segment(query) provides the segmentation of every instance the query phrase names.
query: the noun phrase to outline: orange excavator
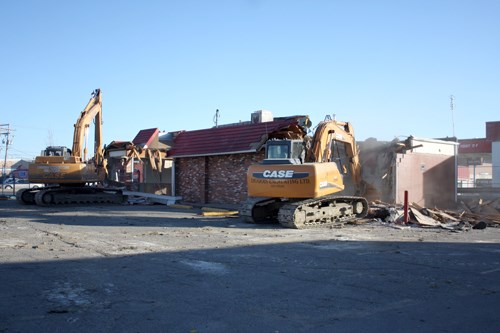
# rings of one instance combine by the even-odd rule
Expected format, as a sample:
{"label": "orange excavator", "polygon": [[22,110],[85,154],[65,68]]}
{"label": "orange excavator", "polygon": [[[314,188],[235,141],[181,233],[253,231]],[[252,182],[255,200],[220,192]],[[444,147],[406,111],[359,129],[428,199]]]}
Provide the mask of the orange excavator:
{"label": "orange excavator", "polygon": [[[28,178],[31,183],[44,183],[45,187],[32,188],[20,190],[16,194],[17,201],[23,204],[51,205],[56,204],[89,203],[122,203],[124,199],[121,189],[105,188],[101,186],[106,176],[106,168],[103,149],[102,136],[102,98],[100,89],[94,90],[88,103],[81,113],[74,126],[74,133],[72,149],[62,146],[50,146],[45,149],[40,156],[36,157],[34,163],[30,163],[28,170]],[[94,156],[88,160],[86,144],[85,143],[91,122],[94,122]]]}
{"label": "orange excavator", "polygon": [[306,135],[291,139],[271,139],[266,142],[266,158],[259,164],[251,165],[247,172],[248,200],[240,210],[240,216],[252,223],[269,223],[277,220],[282,226],[297,229],[329,226],[354,220],[365,217],[368,211],[368,204],[366,199],[360,196],[340,195],[336,194],[345,190],[343,177],[349,174],[355,189],[355,194],[359,194],[362,186],[358,149],[354,137],[354,131],[350,123],[337,121],[328,117],[317,126],[312,139]]}

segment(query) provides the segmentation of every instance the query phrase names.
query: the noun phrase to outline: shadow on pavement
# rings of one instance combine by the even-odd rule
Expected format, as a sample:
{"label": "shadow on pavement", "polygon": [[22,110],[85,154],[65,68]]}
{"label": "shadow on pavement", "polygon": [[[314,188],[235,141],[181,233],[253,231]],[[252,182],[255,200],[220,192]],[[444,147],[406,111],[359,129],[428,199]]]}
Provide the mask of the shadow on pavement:
{"label": "shadow on pavement", "polygon": [[89,259],[0,264],[0,332],[403,332],[496,332],[500,326],[500,265],[498,244],[360,242],[332,241],[303,242],[204,250],[192,250]]}

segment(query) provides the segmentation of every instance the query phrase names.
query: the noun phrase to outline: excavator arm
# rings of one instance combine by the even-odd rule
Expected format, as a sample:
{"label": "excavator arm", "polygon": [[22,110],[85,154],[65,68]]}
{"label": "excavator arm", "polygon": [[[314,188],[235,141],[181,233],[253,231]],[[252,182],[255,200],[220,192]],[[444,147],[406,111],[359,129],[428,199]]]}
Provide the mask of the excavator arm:
{"label": "excavator arm", "polygon": [[103,161],[102,122],[102,107],[101,90],[97,88],[93,93],[88,103],[80,115],[75,124],[73,143],[72,150],[72,155],[84,162],[87,161],[87,149],[84,145],[84,141],[89,129],[91,122],[95,121],[94,156],[96,165],[102,165]]}
{"label": "excavator arm", "polygon": [[358,149],[354,136],[354,130],[351,124],[347,122],[342,122],[334,120],[328,120],[322,122],[318,125],[312,140],[311,146],[308,152],[306,159],[309,162],[331,162],[334,158],[334,144],[339,142],[344,144],[346,154],[350,160],[350,164],[353,183],[359,188],[361,181],[361,167],[359,162]]}

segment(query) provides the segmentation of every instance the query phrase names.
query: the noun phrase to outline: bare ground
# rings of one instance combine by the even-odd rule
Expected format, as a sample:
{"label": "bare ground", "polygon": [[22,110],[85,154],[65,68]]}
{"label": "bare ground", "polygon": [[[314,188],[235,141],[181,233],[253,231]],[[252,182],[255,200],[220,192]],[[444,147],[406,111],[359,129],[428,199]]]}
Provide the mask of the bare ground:
{"label": "bare ground", "polygon": [[244,223],[237,217],[208,217],[200,215],[200,209],[175,209],[162,205],[118,205],[83,207],[79,206],[47,208],[20,205],[10,200],[0,202],[0,332],[90,332],[307,332],[404,330],[409,331],[493,331],[500,323],[497,314],[500,309],[500,228],[487,228],[483,230],[456,231],[434,228],[400,227],[366,220],[357,224],[325,229],[300,230],[284,229],[277,225],[253,225]]}

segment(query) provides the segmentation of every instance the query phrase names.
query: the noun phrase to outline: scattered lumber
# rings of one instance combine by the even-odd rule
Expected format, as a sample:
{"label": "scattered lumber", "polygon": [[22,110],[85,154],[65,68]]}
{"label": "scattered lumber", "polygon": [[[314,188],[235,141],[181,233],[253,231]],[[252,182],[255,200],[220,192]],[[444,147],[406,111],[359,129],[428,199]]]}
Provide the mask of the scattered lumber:
{"label": "scattered lumber", "polygon": [[128,202],[131,203],[139,203],[137,202],[146,203],[160,204],[169,205],[173,205],[177,201],[182,199],[182,197],[175,197],[171,196],[159,195],[149,193],[141,192],[127,191],[123,191],[123,194],[128,197]]}
{"label": "scattered lumber", "polygon": [[427,216],[420,212],[417,208],[413,207],[410,207],[409,209],[412,216],[414,220],[415,221],[419,224],[423,226],[431,226],[436,227],[440,225],[440,222],[429,216]]}
{"label": "scattered lumber", "polygon": [[[467,202],[461,201],[457,210],[445,210],[435,207],[431,208],[423,207],[414,202],[409,205],[409,224],[424,227],[437,227],[451,230],[478,229],[484,229],[487,227],[500,227],[500,199],[490,200],[487,201],[480,198]],[[402,218],[403,210],[402,205],[398,205],[390,204],[379,201],[373,201],[370,205],[367,217],[374,219],[396,224],[403,224]]]}
{"label": "scattered lumber", "polygon": [[208,207],[202,207],[202,211],[201,215],[204,216],[232,216],[237,215],[240,213],[237,211],[229,210],[225,209]]}
{"label": "scattered lumber", "polygon": [[205,211],[200,214],[203,216],[230,216],[237,215],[240,213],[237,211],[225,211],[227,212],[219,211]]}

